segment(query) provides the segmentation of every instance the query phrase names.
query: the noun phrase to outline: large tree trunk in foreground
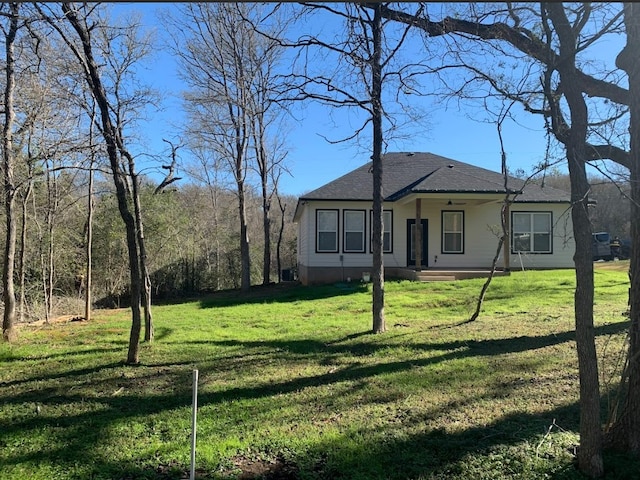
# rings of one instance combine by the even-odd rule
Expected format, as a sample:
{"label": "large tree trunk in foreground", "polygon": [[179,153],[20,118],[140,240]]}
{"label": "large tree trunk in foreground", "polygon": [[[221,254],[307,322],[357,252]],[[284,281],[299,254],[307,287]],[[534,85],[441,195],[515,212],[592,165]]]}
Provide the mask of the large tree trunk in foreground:
{"label": "large tree trunk in foreground", "polygon": [[[576,273],[576,286],[574,302],[576,333],[576,340],[580,385],[580,447],[578,453],[578,462],[580,470],[591,477],[603,476],[604,470],[602,455],[602,430],[600,414],[600,394],[593,314],[594,284],[592,255],[591,248],[592,235],[588,207],[588,196],[590,189],[586,174],[586,145],[588,121],[587,107],[581,91],[577,88],[565,88],[563,92],[570,111],[570,126],[562,136],[566,151],[571,183],[572,219],[574,236],[576,247],[574,258]],[[579,85],[579,78],[576,66],[576,34],[567,18],[562,4],[547,3],[543,6],[547,11],[558,36],[560,57],[557,67],[561,83],[567,86]],[[560,123],[561,109],[552,97],[552,92],[547,92],[555,115],[553,119],[556,132]]]}
{"label": "large tree trunk in foreground", "polygon": [[135,169],[134,158],[127,154],[126,156],[129,164],[129,175],[131,179],[137,237],[137,244],[139,251],[139,271],[142,276],[141,281],[141,290],[144,314],[144,340],[152,343],[154,335],[153,321],[151,309],[151,284],[150,275],[148,269],[146,248],[139,191],[139,181]]}
{"label": "large tree trunk in foreground", "polygon": [[14,104],[15,78],[15,64],[14,43],[17,36],[19,7],[18,3],[10,3],[9,25],[5,38],[5,69],[4,114],[3,145],[3,160],[5,199],[5,213],[6,229],[4,259],[3,286],[4,313],[3,320],[3,339],[12,342],[15,338],[16,305],[14,279],[16,240],[17,234],[15,212],[15,201],[16,189],[14,181],[14,165],[15,161],[13,147],[13,131],[15,119]]}
{"label": "large tree trunk in foreground", "polygon": [[627,3],[624,8],[625,22],[627,34],[627,44],[616,60],[616,65],[627,73],[629,82],[630,105],[630,139],[631,226],[632,250],[630,262],[630,321],[629,344],[627,358],[627,364],[621,384],[624,403],[612,427],[607,434],[607,444],[640,456],[640,4]]}
{"label": "large tree trunk in foreground", "polygon": [[105,141],[115,187],[119,211],[125,225],[130,271],[130,284],[132,321],[127,358],[127,364],[139,364],[139,344],[141,329],[141,285],[140,258],[137,241],[136,222],[129,206],[125,172],[120,168],[118,133],[111,119],[109,101],[100,76],[100,71],[94,57],[89,29],[81,22],[73,5],[64,2],[61,9],[82,42],[83,53],[75,52],[83,61],[88,85],[99,109],[103,136]]}
{"label": "large tree trunk in foreground", "polygon": [[381,94],[382,96],[382,66],[381,62],[382,48],[382,18],[379,4],[374,4],[374,17],[372,26],[373,38],[372,83],[371,97],[373,118],[373,152],[372,159],[373,181],[373,226],[372,239],[373,261],[373,300],[372,305],[373,333],[383,333],[386,329],[384,310],[384,272],[383,249],[383,191],[382,180],[383,176],[382,153],[383,135],[382,122],[383,116]]}

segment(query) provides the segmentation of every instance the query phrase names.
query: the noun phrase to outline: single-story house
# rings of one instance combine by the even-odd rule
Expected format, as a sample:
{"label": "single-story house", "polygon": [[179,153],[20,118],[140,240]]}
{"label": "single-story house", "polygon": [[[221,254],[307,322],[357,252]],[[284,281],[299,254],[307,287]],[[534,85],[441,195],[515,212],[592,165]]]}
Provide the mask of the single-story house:
{"label": "single-story house", "polygon": [[[508,213],[510,237],[501,253],[497,267],[504,272],[515,269],[573,268],[574,246],[570,213],[570,194],[566,192],[509,176],[506,190],[503,174],[430,153],[404,153],[387,153],[383,157],[383,243],[385,276],[402,278],[420,278],[418,272],[456,272],[486,270],[490,268],[497,249],[501,227],[500,212],[508,189],[512,201]],[[304,285],[362,279],[372,268],[371,232],[372,228],[372,166],[370,162],[299,198],[294,217],[298,227],[298,278]],[[416,233],[416,225],[422,226]]]}

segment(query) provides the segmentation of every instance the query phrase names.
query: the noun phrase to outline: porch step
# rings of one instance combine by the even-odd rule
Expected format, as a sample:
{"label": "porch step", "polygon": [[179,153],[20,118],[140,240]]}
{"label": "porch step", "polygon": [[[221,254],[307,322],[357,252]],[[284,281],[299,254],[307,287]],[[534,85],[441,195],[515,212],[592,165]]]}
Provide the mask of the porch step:
{"label": "porch step", "polygon": [[[411,268],[385,268],[385,274],[390,278],[394,278],[418,281],[452,281],[476,278],[487,278],[490,273],[489,269],[437,269],[429,268],[418,271]],[[494,276],[506,276],[511,275],[509,271],[496,270]]]}
{"label": "porch step", "polygon": [[429,272],[416,272],[416,279],[423,282],[440,281],[456,281],[456,276],[454,275],[440,274]]}

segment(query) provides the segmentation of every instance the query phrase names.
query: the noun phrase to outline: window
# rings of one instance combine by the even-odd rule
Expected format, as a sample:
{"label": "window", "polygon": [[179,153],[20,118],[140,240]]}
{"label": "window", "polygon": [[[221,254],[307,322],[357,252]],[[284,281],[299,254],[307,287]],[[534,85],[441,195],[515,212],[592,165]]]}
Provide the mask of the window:
{"label": "window", "polygon": [[[392,233],[393,221],[393,217],[392,210],[383,210],[383,253],[392,253],[393,249]],[[371,239],[373,236],[373,211],[370,211]],[[370,242],[370,250],[372,253],[372,245]]]}
{"label": "window", "polygon": [[552,247],[551,243],[552,233],[552,221],[551,212],[512,212],[512,252],[545,253],[552,253]]}
{"label": "window", "polygon": [[442,253],[464,253],[464,211],[442,211]]}
{"label": "window", "polygon": [[316,251],[322,253],[333,253],[338,252],[338,210],[316,210],[316,230],[317,234],[316,247]]}
{"label": "window", "polygon": [[343,210],[344,220],[344,235],[343,252],[352,252],[363,253],[365,250],[365,210]]}

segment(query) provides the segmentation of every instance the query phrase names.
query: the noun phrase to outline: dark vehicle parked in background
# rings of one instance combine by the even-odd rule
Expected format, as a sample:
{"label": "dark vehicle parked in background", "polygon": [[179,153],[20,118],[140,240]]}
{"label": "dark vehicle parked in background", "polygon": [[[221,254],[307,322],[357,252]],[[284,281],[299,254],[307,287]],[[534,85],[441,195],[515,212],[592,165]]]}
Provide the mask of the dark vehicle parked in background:
{"label": "dark vehicle parked in background", "polygon": [[631,244],[630,240],[623,240],[621,241],[620,254],[619,259],[623,260],[628,259],[630,258],[631,254]]}
{"label": "dark vehicle parked in background", "polygon": [[592,256],[594,261],[603,260],[610,261],[616,258],[620,260],[629,259],[630,257],[630,241],[626,240],[620,240],[617,236],[612,239],[608,232],[598,232],[592,234]]}
{"label": "dark vehicle parked in background", "polygon": [[601,260],[605,260],[609,261],[613,259],[611,248],[611,240],[610,236],[608,232],[598,232],[592,234],[592,256],[594,261]]}

